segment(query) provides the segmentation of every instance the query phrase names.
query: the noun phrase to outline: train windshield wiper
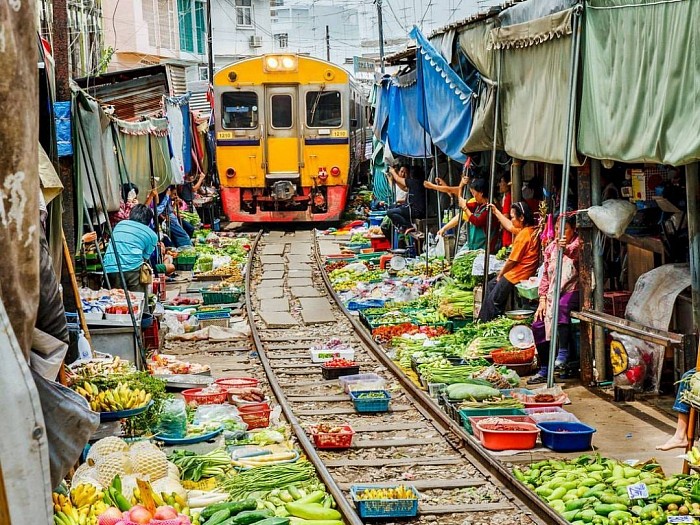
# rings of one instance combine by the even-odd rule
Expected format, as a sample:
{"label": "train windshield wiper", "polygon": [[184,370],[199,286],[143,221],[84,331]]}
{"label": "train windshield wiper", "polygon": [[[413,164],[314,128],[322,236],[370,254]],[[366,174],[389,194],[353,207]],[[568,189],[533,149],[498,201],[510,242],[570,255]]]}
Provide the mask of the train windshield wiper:
{"label": "train windshield wiper", "polygon": [[311,125],[315,125],[315,114],[321,97],[323,93],[325,88],[325,84],[323,84],[318,92],[312,107],[310,122],[311,120]]}

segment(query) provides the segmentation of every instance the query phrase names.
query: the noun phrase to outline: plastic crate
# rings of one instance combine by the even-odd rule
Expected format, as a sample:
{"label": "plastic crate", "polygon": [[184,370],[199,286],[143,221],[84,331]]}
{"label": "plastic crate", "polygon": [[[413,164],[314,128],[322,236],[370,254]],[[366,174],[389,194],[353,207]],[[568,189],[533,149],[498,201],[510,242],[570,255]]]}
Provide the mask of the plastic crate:
{"label": "plastic crate", "polygon": [[477,425],[481,421],[492,419],[493,417],[497,417],[511,421],[536,425],[536,423],[530,416],[524,415],[517,415],[513,416],[478,416],[470,417],[469,419],[471,426],[472,431],[475,438],[481,440],[481,432]]}
{"label": "plastic crate", "polygon": [[478,424],[480,432],[480,441],[483,447],[493,451],[512,450],[529,450],[534,448],[536,443],[539,432],[537,425],[530,423],[514,422],[512,425],[518,427],[518,430],[500,430],[496,425],[482,423]]}
{"label": "plastic crate", "polygon": [[476,416],[502,416],[525,415],[524,409],[506,408],[471,408],[469,409],[460,409],[458,410],[462,426],[471,434],[473,434],[473,430],[469,418]]}
{"label": "plastic crate", "polygon": [[[391,398],[391,396],[389,392],[385,390],[377,391],[366,390],[362,391],[351,391],[350,396],[353,402],[355,410],[360,413],[369,413],[384,412],[388,411]],[[383,394],[383,398],[364,398],[358,397],[363,394],[370,393],[375,393],[379,392]]]}
{"label": "plastic crate", "polygon": [[204,389],[200,388],[188,389],[181,392],[185,400],[188,405],[193,405],[197,406],[201,405],[218,404],[226,403],[228,393],[224,390],[220,392],[207,392],[203,393]]}
{"label": "plastic crate", "polygon": [[192,271],[197,259],[197,255],[178,255],[174,261],[176,270],[183,271]]}
{"label": "plastic crate", "polygon": [[143,330],[143,336],[144,344],[147,350],[158,350],[160,346],[159,331],[159,324],[157,319],[153,319],[151,326]]}
{"label": "plastic crate", "polygon": [[339,382],[345,393],[351,393],[352,391],[369,390],[385,390],[386,382],[382,377],[374,373],[370,373],[366,374],[360,374],[340,377]]}
{"label": "plastic crate", "polygon": [[453,330],[457,330],[463,328],[468,325],[473,324],[473,318],[450,318],[450,322],[451,321],[453,326]]}
{"label": "plastic crate", "polygon": [[570,452],[583,451],[591,449],[592,438],[597,429],[579,422],[544,421],[536,425],[541,431],[541,439],[542,443],[545,447],[557,452]]}
{"label": "plastic crate", "polygon": [[323,363],[331,360],[337,358],[345,359],[350,361],[354,361],[355,351],[353,350],[341,350],[335,351],[332,349],[310,349],[310,354],[312,363]]}
{"label": "plastic crate", "polygon": [[353,438],[355,433],[350,425],[339,425],[343,428],[343,432],[333,433],[328,433],[318,432],[318,427],[316,426],[312,427],[312,435],[316,448],[321,450],[334,449],[346,449],[351,447]]}
{"label": "plastic crate", "polygon": [[353,485],[351,488],[351,496],[361,518],[382,518],[413,517],[417,515],[418,511],[418,499],[419,495],[413,486],[406,486],[414,492],[415,499],[389,500],[371,500],[359,499],[359,494],[365,490],[371,489],[392,488],[390,487],[375,485]]}
{"label": "plastic crate", "polygon": [[537,408],[525,408],[524,410],[527,415],[533,419],[536,423],[552,421],[579,422],[579,419],[573,414],[560,407],[539,407]]}
{"label": "plastic crate", "polygon": [[622,318],[624,318],[627,305],[633,292],[623,291],[604,292],[604,312],[607,314]]}
{"label": "plastic crate", "polygon": [[327,380],[333,380],[343,376],[353,375],[357,375],[359,373],[360,365],[344,367],[327,367],[323,364],[321,367],[322,377]]}
{"label": "plastic crate", "polygon": [[200,321],[208,319],[222,319],[230,317],[230,309],[218,309],[216,310],[201,310],[197,311],[196,315]]}
{"label": "plastic crate", "polygon": [[391,248],[391,244],[389,240],[384,237],[373,237],[370,239],[371,243],[371,247],[377,252],[389,250]]}
{"label": "plastic crate", "polygon": [[242,293],[239,289],[228,291],[208,291],[204,290],[201,292],[203,299],[203,304],[205,305],[228,304],[237,303],[239,300]]}

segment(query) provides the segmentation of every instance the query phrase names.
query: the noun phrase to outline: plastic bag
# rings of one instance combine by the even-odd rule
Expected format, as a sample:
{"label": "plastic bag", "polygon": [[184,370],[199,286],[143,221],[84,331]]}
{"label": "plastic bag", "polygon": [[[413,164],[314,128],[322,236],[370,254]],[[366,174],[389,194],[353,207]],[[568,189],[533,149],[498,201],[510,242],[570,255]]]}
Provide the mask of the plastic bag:
{"label": "plastic bag", "polygon": [[601,206],[594,206],[588,209],[588,214],[593,223],[605,234],[614,238],[619,238],[624,232],[629,225],[637,211],[637,207],[628,201],[615,199],[611,199],[603,202]]}
{"label": "plastic bag", "polygon": [[428,254],[429,257],[438,257],[442,258],[445,257],[445,242],[442,236],[438,235],[433,238],[433,242],[429,241]]}
{"label": "plastic bag", "polygon": [[159,426],[159,433],[167,437],[179,439],[185,437],[187,429],[187,417],[185,400],[181,397],[175,397],[165,400],[163,406]]}
{"label": "plastic bag", "polygon": [[355,263],[351,263],[344,267],[344,270],[352,272],[355,272],[359,274],[363,274],[369,271],[368,267],[362,262],[357,262]]}
{"label": "plastic bag", "polygon": [[658,392],[664,351],[662,346],[612,331],[611,336],[613,340],[610,346],[610,354],[614,377],[613,381],[615,386],[622,387],[632,387],[638,391],[647,391]]}

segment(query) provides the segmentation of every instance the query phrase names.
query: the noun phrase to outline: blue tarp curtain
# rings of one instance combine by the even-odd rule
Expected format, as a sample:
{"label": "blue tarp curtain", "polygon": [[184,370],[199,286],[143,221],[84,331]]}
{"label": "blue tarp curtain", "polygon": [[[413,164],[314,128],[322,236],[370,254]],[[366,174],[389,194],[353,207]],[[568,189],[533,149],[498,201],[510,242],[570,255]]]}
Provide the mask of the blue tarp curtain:
{"label": "blue tarp curtain", "polygon": [[418,111],[418,119],[431,137],[434,144],[449,157],[459,162],[464,162],[467,158],[461,150],[470,135],[472,120],[471,102],[472,98],[472,91],[454,71],[440,54],[428,41],[415,26],[410,35],[418,44],[417,61],[417,86],[421,96],[425,98],[425,111]]}
{"label": "blue tarp curtain", "polygon": [[435,145],[452,159],[463,162],[466,158],[461,150],[471,130],[471,109],[472,91],[450,67],[446,61],[415,27],[410,36],[418,42],[417,61],[417,70],[402,76],[383,79],[379,90],[375,123],[375,135],[388,146],[392,154],[419,158],[431,155],[431,144]]}

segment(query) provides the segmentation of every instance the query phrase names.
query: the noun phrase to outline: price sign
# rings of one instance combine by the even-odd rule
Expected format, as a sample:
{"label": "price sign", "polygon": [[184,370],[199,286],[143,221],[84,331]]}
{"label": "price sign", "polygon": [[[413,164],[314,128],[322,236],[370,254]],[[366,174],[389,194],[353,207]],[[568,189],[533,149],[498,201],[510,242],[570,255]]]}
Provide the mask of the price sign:
{"label": "price sign", "polygon": [[627,490],[628,495],[631,500],[638,499],[645,499],[649,497],[648,486],[644,483],[636,483],[638,484],[628,485]]}
{"label": "price sign", "polygon": [[690,524],[695,523],[694,517],[689,515],[680,515],[676,516],[667,516],[667,523],[671,524],[675,524],[690,523]]}

